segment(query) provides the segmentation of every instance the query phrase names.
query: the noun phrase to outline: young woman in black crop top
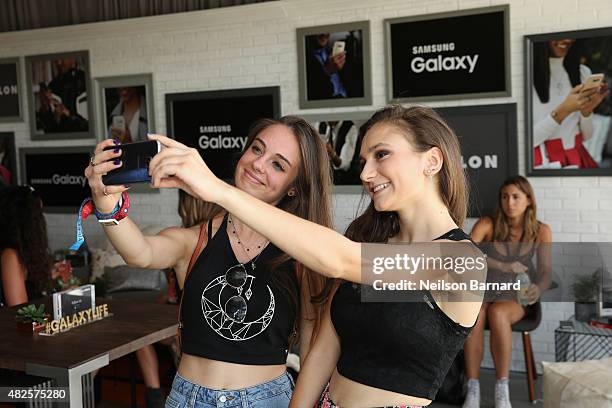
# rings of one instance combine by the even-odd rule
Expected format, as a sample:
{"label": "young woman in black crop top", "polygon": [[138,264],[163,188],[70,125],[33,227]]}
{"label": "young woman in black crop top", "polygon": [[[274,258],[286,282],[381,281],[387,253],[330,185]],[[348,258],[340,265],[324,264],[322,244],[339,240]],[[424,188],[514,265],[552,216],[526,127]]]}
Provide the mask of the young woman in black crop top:
{"label": "young woman in black crop top", "polygon": [[[128,217],[117,225],[103,228],[109,239],[128,264],[153,269],[173,268],[183,289],[181,329],[183,344],[183,355],[166,406],[174,407],[199,406],[243,406],[268,408],[287,407],[293,391],[293,384],[285,366],[289,345],[300,333],[300,355],[305,357],[317,333],[331,284],[329,279],[301,267],[277,246],[246,225],[239,216],[211,203],[206,223],[191,228],[169,228],[154,236],[144,236]],[[235,189],[289,214],[331,227],[331,174],[325,147],[315,130],[300,117],[287,116],[278,120],[264,119],[253,124],[234,174]],[[99,143],[86,173],[96,206],[99,212],[111,212],[125,188],[121,186],[103,186],[100,175],[119,166],[112,162],[121,156],[119,152],[103,151],[104,147],[113,145],[112,139]],[[177,174],[190,173],[201,178],[199,172],[190,172],[190,166],[202,161],[197,151],[172,140],[164,139],[166,147],[156,158],[171,158],[162,164],[163,169]],[[182,183],[178,177],[165,179],[161,184],[180,188],[193,196],[198,196],[189,183]]]}
{"label": "young woman in black crop top", "polygon": [[[447,241],[459,240],[453,248],[460,248],[462,257],[483,256],[459,228],[466,217],[467,191],[457,136],[431,108],[391,106],[376,113],[362,128],[363,138],[360,151],[363,167],[360,178],[372,201],[366,211],[349,228],[350,239],[331,230],[280,211],[234,188],[215,177],[202,160],[194,155],[189,160],[198,161],[187,171],[165,166],[190,152],[176,152],[173,157],[161,157],[152,161],[150,168],[154,186],[185,184],[201,199],[218,203],[310,269],[328,276],[361,284],[361,242],[408,242],[415,254],[432,246],[426,243],[438,238]],[[309,408],[316,404],[329,380],[329,386],[318,406],[365,406],[428,405],[433,398],[476,319],[482,301],[448,302],[442,300],[448,292],[421,292],[423,302],[387,303],[361,303],[358,294],[359,285],[347,283],[337,289],[330,318],[329,308],[315,343],[301,371],[292,406]],[[348,318],[356,325],[347,327],[342,322]],[[172,140],[157,138],[163,144],[172,145]],[[418,269],[415,274],[425,278],[425,271]],[[486,261],[481,271],[486,273]],[[165,181],[172,176],[172,184]]]}
{"label": "young woman in black crop top", "polygon": [[[541,292],[549,286],[552,261],[550,247],[552,236],[549,226],[536,220],[537,209],[534,191],[527,179],[521,176],[514,176],[505,181],[500,188],[497,208],[493,217],[483,217],[473,227],[471,235],[474,242],[481,243],[488,256],[489,271],[487,280],[493,282],[504,282],[516,280],[516,275],[524,272],[529,275],[531,284],[527,292],[529,304],[533,304],[539,299]],[[495,366],[497,381],[495,387],[495,408],[510,408],[509,389],[508,385],[510,362],[512,354],[512,325],[523,318],[530,309],[517,302],[517,294],[513,290],[487,293],[476,324],[465,345],[466,374],[468,379],[468,392],[463,408],[478,408],[480,404],[480,387],[478,379],[484,348],[484,329],[487,322],[489,326],[491,352]],[[537,266],[532,262],[537,254]]]}

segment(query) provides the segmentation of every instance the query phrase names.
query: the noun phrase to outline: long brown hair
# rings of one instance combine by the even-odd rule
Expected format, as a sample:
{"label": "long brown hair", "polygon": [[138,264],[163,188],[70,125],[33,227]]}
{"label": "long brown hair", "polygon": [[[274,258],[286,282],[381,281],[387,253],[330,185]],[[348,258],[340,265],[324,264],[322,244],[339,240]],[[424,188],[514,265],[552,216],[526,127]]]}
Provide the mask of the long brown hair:
{"label": "long brown hair", "polygon": [[[256,136],[269,127],[276,125],[282,125],[290,129],[295,136],[299,145],[301,162],[296,178],[292,185],[296,192],[294,196],[285,195],[277,205],[280,209],[302,218],[329,228],[333,228],[332,207],[331,201],[332,193],[332,173],[324,142],[310,124],[300,117],[288,115],[277,119],[260,119],[251,126],[243,152],[249,149]],[[311,343],[315,340],[322,318],[325,304],[332,288],[333,280],[300,266],[302,279],[301,284],[307,285],[310,291],[314,314],[311,318],[314,322],[314,327]],[[292,287],[291,281],[287,279],[286,274],[273,273],[272,277],[280,282],[289,292],[299,314],[300,308],[299,295]],[[207,221],[222,213],[225,210],[217,205],[206,203],[203,209],[203,221]],[[268,262],[269,267],[273,271],[291,258],[286,253]]]}
{"label": "long brown hair", "polygon": [[510,226],[501,204],[502,196],[502,190],[509,185],[514,185],[525,194],[530,201],[530,205],[528,205],[523,216],[523,242],[535,242],[539,232],[539,223],[537,219],[537,206],[533,189],[527,179],[522,176],[518,175],[509,178],[502,183],[498,195],[498,204],[494,216],[494,232],[493,241],[510,242]]}
{"label": "long brown hair", "polygon": [[51,258],[49,249],[46,223],[42,208],[42,202],[40,196],[28,186],[15,186],[0,189],[0,248],[0,254],[4,248],[12,248],[16,251],[20,261],[26,270],[26,280],[31,284],[36,296],[51,287]]}
{"label": "long brown hair", "polygon": [[[437,176],[439,193],[453,220],[461,228],[467,215],[468,191],[465,173],[462,166],[460,145],[457,137],[454,132],[447,124],[433,109],[423,106],[416,106],[404,107],[400,105],[391,105],[376,112],[360,129],[360,137],[364,137],[374,125],[381,123],[388,124],[396,127],[403,132],[411,145],[417,152],[425,152],[434,147],[439,148],[443,156],[443,164]],[[347,229],[346,236],[351,239],[360,242],[386,242],[391,237],[399,233],[399,220],[396,212],[378,212],[371,201],[364,213],[352,222]]]}
{"label": "long brown hair", "polygon": [[202,201],[202,200],[192,196],[179,188],[178,214],[181,218],[183,228],[190,228],[203,222],[208,219],[207,208],[206,202]]}

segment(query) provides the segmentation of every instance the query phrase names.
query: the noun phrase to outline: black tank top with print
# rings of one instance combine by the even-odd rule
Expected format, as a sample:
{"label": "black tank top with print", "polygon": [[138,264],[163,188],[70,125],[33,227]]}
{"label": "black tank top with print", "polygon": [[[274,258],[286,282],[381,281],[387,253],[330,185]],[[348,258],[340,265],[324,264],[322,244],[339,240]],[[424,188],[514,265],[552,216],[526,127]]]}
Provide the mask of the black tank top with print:
{"label": "black tank top with print", "polygon": [[271,365],[286,364],[288,344],[298,314],[296,299],[299,299],[299,288],[293,260],[285,261],[271,272],[269,262],[283,253],[271,243],[254,259],[241,266],[232,249],[227,232],[227,214],[216,234],[211,237],[211,221],[208,225],[208,243],[196,261],[184,284],[184,295],[182,307],[183,319],[183,352],[192,355],[225,362],[253,365]]}

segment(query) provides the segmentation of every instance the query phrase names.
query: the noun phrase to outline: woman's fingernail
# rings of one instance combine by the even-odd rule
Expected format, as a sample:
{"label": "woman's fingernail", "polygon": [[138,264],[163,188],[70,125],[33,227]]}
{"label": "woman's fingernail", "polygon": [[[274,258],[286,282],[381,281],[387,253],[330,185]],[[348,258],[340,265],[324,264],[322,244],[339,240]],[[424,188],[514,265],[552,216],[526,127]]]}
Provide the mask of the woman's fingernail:
{"label": "woman's fingernail", "polygon": [[116,165],[118,165],[122,162],[118,159],[116,159],[116,161],[115,159],[113,163]]}
{"label": "woman's fingernail", "polygon": [[113,142],[116,146],[117,145],[120,144],[118,140],[114,139]]}
{"label": "woman's fingernail", "polygon": [[119,153],[121,149],[117,148],[115,150],[114,148],[114,153]]}

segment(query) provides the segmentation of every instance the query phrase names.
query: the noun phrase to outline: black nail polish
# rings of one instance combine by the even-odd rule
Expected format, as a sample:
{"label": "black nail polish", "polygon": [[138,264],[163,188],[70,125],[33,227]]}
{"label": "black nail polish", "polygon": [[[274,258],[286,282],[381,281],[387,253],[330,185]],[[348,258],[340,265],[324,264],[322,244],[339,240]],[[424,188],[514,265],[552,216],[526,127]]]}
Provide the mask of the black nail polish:
{"label": "black nail polish", "polygon": [[113,163],[116,165],[118,165],[122,162],[120,160],[116,159],[116,161],[115,159]]}
{"label": "black nail polish", "polygon": [[114,148],[114,153],[119,153],[121,149],[117,148],[115,150]]}
{"label": "black nail polish", "polygon": [[120,144],[119,143],[119,141],[117,140],[113,140],[113,143],[116,145]]}

